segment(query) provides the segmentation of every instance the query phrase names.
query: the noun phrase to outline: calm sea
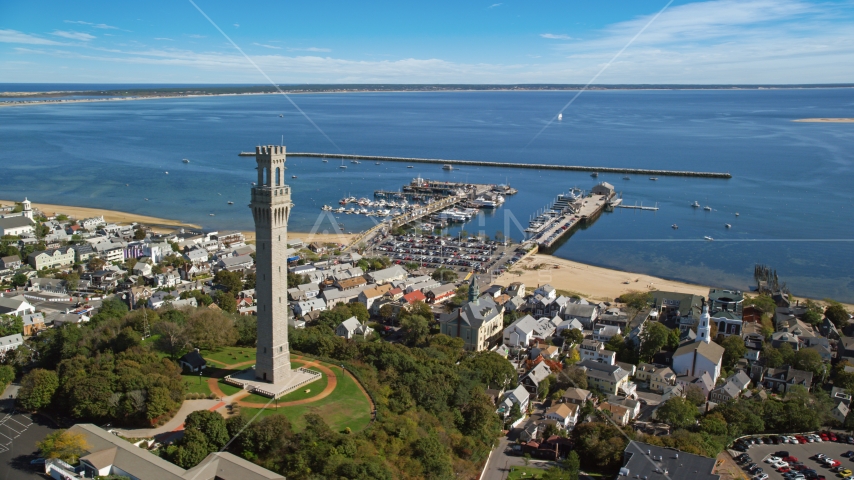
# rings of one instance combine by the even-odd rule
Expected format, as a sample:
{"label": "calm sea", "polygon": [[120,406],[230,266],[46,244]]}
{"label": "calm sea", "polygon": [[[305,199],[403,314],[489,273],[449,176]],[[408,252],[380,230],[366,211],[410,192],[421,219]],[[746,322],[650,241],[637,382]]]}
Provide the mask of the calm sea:
{"label": "calm sea", "polygon": [[[577,232],[554,252],[562,258],[704,284],[748,289],[755,263],[771,264],[796,294],[854,302],[854,170],[854,124],[793,123],[800,117],[854,117],[854,89],[807,89],[803,90],[701,91],[593,91],[582,94],[558,121],[525,146],[576,92],[464,92],[295,95],[291,97],[337,145],[330,143],[280,95],[242,96],[0,108],[0,198],[28,198],[38,202],[106,208],[200,223],[207,229],[252,229],[247,207],[254,160],[236,154],[262,144],[284,143],[290,151],[339,152],[400,156],[732,172],[731,180],[661,177],[656,182],[642,176],[602,175],[597,180],[613,183],[627,204],[659,205],[658,212],[621,210],[603,215],[592,227]],[[470,232],[503,233],[520,239],[530,216],[573,186],[588,190],[598,181],[583,173],[468,167],[448,173],[436,165],[361,162],[339,170],[340,161],[289,157],[288,182],[293,187],[295,208],[289,225],[292,231],[331,230],[338,221],[349,231],[359,231],[373,224],[370,218],[343,215],[336,219],[319,215],[322,204],[335,204],[342,196],[370,197],[376,188],[396,190],[416,176],[484,183],[509,183],[520,190],[504,207],[463,227]],[[695,200],[714,211],[690,208]]]}

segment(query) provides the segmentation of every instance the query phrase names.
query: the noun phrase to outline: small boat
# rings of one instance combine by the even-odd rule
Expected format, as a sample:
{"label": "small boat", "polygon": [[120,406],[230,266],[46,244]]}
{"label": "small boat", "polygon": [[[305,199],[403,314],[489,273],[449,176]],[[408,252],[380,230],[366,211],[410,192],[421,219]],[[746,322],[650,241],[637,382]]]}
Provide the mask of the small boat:
{"label": "small boat", "polygon": [[736,218],[737,217],[740,215],[737,211],[735,214]]}
{"label": "small boat", "polygon": [[557,118],[559,121],[562,120],[562,113],[559,113],[557,117]]}
{"label": "small boat", "polygon": [[129,187],[129,184],[126,184],[126,187]]}
{"label": "small boat", "polygon": [[351,160],[351,163],[354,164],[359,164],[361,163],[357,160]]}
{"label": "small boat", "polygon": [[380,162],[376,162],[375,165],[381,165],[381,163]]}
{"label": "small boat", "polygon": [[599,173],[597,172],[592,172],[590,176],[594,178],[597,178],[599,175]]}
{"label": "small boat", "polygon": [[453,170],[453,166],[449,164],[444,164],[442,168],[443,170],[447,170],[449,171]]}
{"label": "small boat", "polygon": [[712,209],[709,205],[705,206],[702,208],[706,211],[712,211]]}
{"label": "small boat", "polygon": [[190,160],[185,158],[181,161],[186,164],[190,163]]}
{"label": "small boat", "polygon": [[295,175],[292,175],[292,179],[294,179],[299,178]]}
{"label": "small boat", "polygon": [[407,166],[407,168],[411,169],[414,168],[414,167],[410,165],[411,166]]}
{"label": "small boat", "polygon": [[671,226],[672,230],[673,228],[674,230],[679,228],[677,224],[672,224]]}
{"label": "small boat", "polygon": [[623,180],[630,180],[630,177],[629,176],[625,176],[624,175]]}
{"label": "small boat", "polygon": [[691,205],[691,207],[695,208],[699,208],[701,205],[696,201],[694,201]]}
{"label": "small boat", "polygon": [[251,185],[256,186],[257,185],[256,182],[251,182]]}
{"label": "small boat", "polygon": [[708,241],[714,241],[714,239],[712,237],[708,236],[704,236],[704,239]]}
{"label": "small boat", "polygon": [[733,226],[730,224],[725,224],[725,227],[729,229],[730,228]]}
{"label": "small boat", "polygon": [[323,159],[322,162],[324,163],[328,163],[328,159]]}
{"label": "small boat", "polygon": [[279,117],[282,118],[283,118],[283,114],[280,114]]}
{"label": "small boat", "polygon": [[145,201],[149,201],[149,199],[148,198],[144,198]]}
{"label": "small boat", "polygon": [[208,214],[213,217],[214,216],[216,215],[212,213]]}
{"label": "small boat", "polygon": [[164,173],[167,175],[170,173],[167,171]]}
{"label": "small boat", "polygon": [[346,165],[342,165],[338,167],[341,169],[346,169],[347,167]]}
{"label": "small boat", "polygon": [[657,181],[658,179],[658,177],[650,177],[649,179],[652,181]]}
{"label": "small boat", "polygon": [[228,205],[232,205],[235,203],[232,201],[228,201],[228,203],[227,201]]}

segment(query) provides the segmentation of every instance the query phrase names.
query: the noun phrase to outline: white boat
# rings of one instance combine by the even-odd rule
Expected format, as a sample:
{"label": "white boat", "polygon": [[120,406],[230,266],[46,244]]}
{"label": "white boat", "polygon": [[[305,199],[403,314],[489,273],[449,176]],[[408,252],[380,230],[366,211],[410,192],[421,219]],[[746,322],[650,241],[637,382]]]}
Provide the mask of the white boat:
{"label": "white boat", "polygon": [[209,215],[213,217],[214,216],[216,215],[212,213],[210,214]]}
{"label": "white boat", "polygon": [[296,175],[292,175],[292,179],[297,179],[298,177]]}
{"label": "white boat", "polygon": [[740,215],[737,211],[735,214],[736,218],[737,217]]}
{"label": "white boat", "polygon": [[376,162],[375,165],[381,165],[381,163],[380,162]]}
{"label": "white boat", "polygon": [[708,236],[704,236],[704,239],[708,241],[714,241],[714,239],[712,237]]}
{"label": "white boat", "polygon": [[164,173],[167,175],[170,173],[167,171]]}
{"label": "white boat", "polygon": [[232,205],[235,203],[232,201],[228,201],[227,203],[228,205]]}
{"label": "white boat", "polygon": [[677,224],[672,224],[671,226],[672,230],[673,228],[674,230],[679,228]]}
{"label": "white boat", "polygon": [[447,171],[453,170],[453,166],[449,164],[444,164],[442,168],[444,170],[449,170]]}
{"label": "white boat", "polygon": [[562,120],[562,113],[559,113],[557,118],[559,121]]}
{"label": "white boat", "polygon": [[729,229],[730,228],[733,226],[730,224],[725,224],[725,227]]}
{"label": "white boat", "polygon": [[324,205],[320,208],[324,211],[331,211],[332,209],[332,207],[328,205]]}
{"label": "white boat", "polygon": [[691,205],[691,207],[695,208],[699,208],[701,205],[696,201],[694,201]]}
{"label": "white boat", "polygon": [[282,118],[283,118],[283,114],[280,114],[279,117]]}
{"label": "white boat", "polygon": [[652,181],[657,181],[658,179],[658,177],[650,177],[649,179]]}
{"label": "white boat", "polygon": [[346,169],[347,167],[346,165],[343,165],[339,166],[339,169]]}
{"label": "white boat", "polygon": [[712,209],[709,205],[705,206],[702,208],[706,211],[712,211]]}
{"label": "white boat", "polygon": [[625,176],[624,175],[623,180],[629,180],[632,179],[628,176]]}
{"label": "white boat", "polygon": [[181,161],[186,164],[190,163],[190,160],[185,158]]}
{"label": "white boat", "polygon": [[328,159],[325,159],[325,158],[321,161],[324,163],[328,163]]}
{"label": "white boat", "polygon": [[414,168],[414,167],[410,165],[411,166],[407,166],[407,168],[411,169]]}
{"label": "white boat", "polygon": [[592,172],[590,176],[596,178],[600,175],[599,174],[598,172],[594,172],[593,174]]}

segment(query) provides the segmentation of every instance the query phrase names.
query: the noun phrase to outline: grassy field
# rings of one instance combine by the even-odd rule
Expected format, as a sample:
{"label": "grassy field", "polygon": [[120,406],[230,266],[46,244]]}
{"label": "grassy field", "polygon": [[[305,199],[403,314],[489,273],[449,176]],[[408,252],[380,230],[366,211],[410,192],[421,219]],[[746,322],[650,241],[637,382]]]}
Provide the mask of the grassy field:
{"label": "grassy field", "polygon": [[255,349],[250,347],[224,347],[215,351],[204,350],[200,352],[204,358],[209,359],[226,366],[241,363],[248,361],[254,361],[256,353]]}
{"label": "grassy field", "polygon": [[309,413],[319,414],[334,431],[342,431],[348,427],[355,432],[363,429],[369,424],[371,417],[371,409],[369,400],[352,377],[346,375],[340,378],[334,391],[327,397],[316,402],[277,409],[261,409],[241,407],[241,412],[251,418],[260,413],[259,418],[269,415],[282,414],[289,419],[296,430],[302,430],[305,425],[304,416]]}
{"label": "grassy field", "polygon": [[203,374],[200,381],[198,373],[194,375],[190,374],[183,374],[182,376],[185,388],[185,393],[202,393],[206,395],[212,394],[207,381],[210,376]]}
{"label": "grassy field", "polygon": [[536,479],[541,478],[545,471],[542,469],[534,467],[513,466],[506,480]]}
{"label": "grassy field", "polygon": [[[321,373],[322,377],[320,380],[311,383],[279,398],[279,403],[284,402],[300,400],[313,397],[321,393],[328,386],[328,379],[326,374]],[[242,401],[254,403],[262,403],[266,404],[270,397],[267,397],[255,394],[250,394],[249,396],[239,399]],[[306,393],[306,389],[310,389],[310,392]]]}

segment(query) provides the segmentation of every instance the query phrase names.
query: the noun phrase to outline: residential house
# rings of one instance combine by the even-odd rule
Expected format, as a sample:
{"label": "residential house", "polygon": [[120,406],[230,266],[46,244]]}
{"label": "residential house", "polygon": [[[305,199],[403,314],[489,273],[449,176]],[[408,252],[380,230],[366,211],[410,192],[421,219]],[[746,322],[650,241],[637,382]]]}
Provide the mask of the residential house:
{"label": "residential house", "polygon": [[28,281],[27,290],[35,292],[44,292],[62,295],[66,295],[69,293],[66,286],[66,282],[64,279],[31,277]]}
{"label": "residential house", "polygon": [[839,402],[832,410],[831,408],[830,414],[839,424],[843,424],[849,412],[849,406],[843,402]]}
{"label": "residential house", "polygon": [[720,404],[728,401],[737,399],[740,396],[741,392],[734,383],[726,382],[725,383],[712,390],[709,396],[710,401]]}
{"label": "residential house", "polygon": [[456,286],[453,284],[440,285],[440,286],[428,289],[425,293],[427,299],[427,303],[432,304],[440,304],[446,301],[453,299],[456,294]]}
{"label": "residential house", "polygon": [[198,307],[198,303],[195,297],[191,297],[186,299],[176,299],[171,302],[171,306],[176,309],[191,307],[193,308]]}
{"label": "residential house", "polygon": [[0,314],[20,316],[29,313],[35,313],[35,307],[28,302],[23,295],[15,295],[17,296],[7,297],[0,296]]}
{"label": "residential house", "polygon": [[548,345],[544,343],[539,343],[531,348],[530,355],[529,355],[531,359],[534,359],[541,355],[545,358],[552,359],[557,358],[559,351],[558,347],[552,345]]}
{"label": "residential house", "polygon": [[10,256],[0,257],[0,269],[4,269],[13,270],[20,268],[22,265],[22,261],[18,255],[12,255]]}
{"label": "residential house", "polygon": [[692,385],[700,388],[707,399],[711,392],[715,387],[715,383],[708,372],[704,371],[698,375],[683,374],[681,375],[677,374],[676,379],[676,384],[681,385],[684,391],[687,387]]}
{"label": "residential house", "polygon": [[107,263],[120,262],[125,261],[124,250],[125,245],[123,243],[104,242],[93,245],[93,248],[99,256],[101,256]]}
{"label": "residential house", "polygon": [[30,313],[22,315],[23,323],[23,335],[28,336],[32,336],[46,328],[44,316],[41,312],[37,313]]}
{"label": "residential house", "polygon": [[523,415],[527,410],[530,399],[530,395],[524,386],[520,384],[513,390],[505,394],[498,407],[498,412],[505,417],[510,413],[513,404],[518,404]]}
{"label": "residential house", "polygon": [[639,400],[617,395],[609,395],[607,401],[609,403],[613,405],[617,405],[625,407],[629,412],[629,421],[636,419],[640,412],[641,404]]}
{"label": "residential house", "polygon": [[198,349],[194,349],[193,351],[187,353],[179,358],[179,364],[185,372],[196,373],[201,373],[206,367],[206,360],[203,358]]}
{"label": "residential house", "polygon": [[338,289],[344,291],[356,289],[359,289],[360,293],[366,288],[367,282],[365,278],[361,277],[355,277],[333,282],[333,286]]}
{"label": "residential house", "polygon": [[[456,338],[463,338],[465,349],[476,351],[488,350],[501,339],[504,309],[498,306],[490,298],[479,298],[477,290],[477,277],[474,277],[469,288],[469,302],[449,313],[441,315],[439,319],[441,333]],[[414,292],[410,295],[421,292]]]}
{"label": "residential house", "polygon": [[541,361],[525,375],[520,380],[520,384],[524,386],[534,397],[538,396],[540,383],[552,374],[551,370],[547,364]]}
{"label": "residential house", "polygon": [[371,282],[379,285],[389,283],[407,278],[407,273],[405,269],[397,264],[388,268],[371,272],[367,274]]}
{"label": "residential house", "polygon": [[620,405],[616,405],[609,402],[604,402],[596,408],[609,416],[617,426],[626,426],[631,420],[631,415],[630,411],[627,407]]}
{"label": "residential house", "polygon": [[28,257],[28,262],[35,270],[50,269],[72,265],[75,260],[75,252],[73,248],[69,247],[62,247],[60,248],[32,252]]}
{"label": "residential house", "polygon": [[668,366],[643,363],[637,366],[637,370],[635,378],[636,380],[648,382],[650,390],[660,393],[670,386],[675,385],[676,379],[676,374]]}
{"label": "residential house", "polygon": [[619,327],[608,325],[602,326],[597,326],[593,332],[593,337],[595,340],[607,343],[609,341],[615,336],[621,334],[621,331]]}
{"label": "residential house", "polygon": [[250,255],[241,255],[237,256],[230,256],[221,258],[217,264],[219,270],[225,270],[233,272],[243,271],[249,269],[254,265],[254,261]]}
{"label": "residential house", "polygon": [[605,345],[600,341],[592,339],[585,339],[579,346],[579,354],[581,360],[590,360],[607,364],[608,365],[614,365],[616,361],[616,352],[605,349]]}
{"label": "residential house", "polygon": [[556,327],[555,335],[560,337],[561,332],[566,329],[576,329],[580,331],[584,330],[584,326],[579,320],[572,318],[574,319],[564,320]]}
{"label": "residential house", "polygon": [[699,320],[703,304],[703,297],[698,295],[660,291],[653,291],[651,294],[653,298],[653,310],[657,315],[661,322],[665,324],[669,329],[678,328],[682,331],[688,330],[696,324]]}
{"label": "residential house", "polygon": [[359,288],[348,290],[340,290],[333,288],[322,290],[321,295],[326,302],[327,308],[332,308],[336,305],[350,303],[356,301],[361,291]]}
{"label": "residential house", "polygon": [[594,395],[588,390],[575,387],[569,387],[564,392],[562,399],[563,402],[573,404],[580,406],[584,406],[587,402],[594,401]]}
{"label": "residential house", "polygon": [[366,337],[372,333],[373,329],[365,324],[363,324],[354,316],[345,320],[336,327],[335,331],[336,335],[348,339],[352,339],[358,336]]}
{"label": "residential house", "polygon": [[503,344],[509,347],[527,347],[533,340],[533,334],[538,322],[531,315],[527,315],[516,320],[503,330]]}
{"label": "residential house", "polygon": [[666,478],[700,480],[720,480],[721,476],[713,472],[717,464],[717,459],[682,452],[669,447],[663,447],[629,440],[623,455],[624,463],[619,472],[619,478],[634,479],[649,479]]}
{"label": "residential house", "polygon": [[536,296],[538,295],[549,299],[553,299],[557,298],[557,293],[555,288],[548,284],[540,286],[535,290],[533,295]]}
{"label": "residential house", "polygon": [[295,315],[302,317],[308,313],[314,311],[323,311],[327,310],[327,306],[325,301],[321,298],[314,298],[309,300],[301,301],[295,303],[293,308]]}
{"label": "residential house", "polygon": [[9,336],[0,337],[0,355],[4,355],[8,352],[17,348],[23,344],[23,338],[21,334],[7,335]]}
{"label": "residential house", "polygon": [[184,258],[192,264],[198,264],[202,263],[207,262],[209,258],[209,254],[207,250],[203,248],[196,248],[198,249],[193,249],[184,254]]}
{"label": "residential house", "polygon": [[519,296],[524,297],[526,293],[526,288],[524,283],[518,282],[512,282],[507,288],[505,293],[509,295],[510,297],[514,297]]}
{"label": "residential house", "polygon": [[578,405],[570,403],[558,403],[546,410],[545,419],[550,420],[554,420],[558,426],[565,430],[571,429],[577,422],[580,409]]}
{"label": "residential house", "polygon": [[417,290],[405,294],[401,297],[406,304],[411,305],[417,302],[426,302],[427,298],[421,291]]}
{"label": "residential house", "polygon": [[88,262],[91,258],[97,255],[97,253],[91,245],[87,244],[82,244],[78,245],[73,245],[72,247],[75,252],[75,262],[84,263]]}
{"label": "residential house", "polygon": [[628,372],[616,365],[612,365],[590,360],[584,360],[576,364],[585,370],[588,382],[588,387],[597,389],[608,394],[616,394],[620,391],[630,391],[634,394],[634,385],[630,385]]}
{"label": "residential house", "polygon": [[765,388],[774,392],[781,393],[788,392],[791,387],[795,385],[799,385],[804,387],[808,390],[812,387],[813,373],[799,370],[787,365],[779,368],[769,368],[765,371],[761,382]]}

